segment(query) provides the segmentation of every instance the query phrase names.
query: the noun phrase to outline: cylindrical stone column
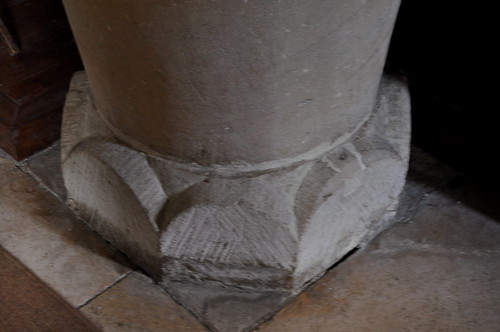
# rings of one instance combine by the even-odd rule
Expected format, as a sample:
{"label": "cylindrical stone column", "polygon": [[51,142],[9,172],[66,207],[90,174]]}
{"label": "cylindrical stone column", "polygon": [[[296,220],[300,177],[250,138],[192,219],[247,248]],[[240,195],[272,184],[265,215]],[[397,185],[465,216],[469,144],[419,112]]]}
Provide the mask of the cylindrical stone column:
{"label": "cylindrical stone column", "polygon": [[[296,289],[326,268],[380,227],[386,209],[393,205],[402,186],[406,166],[408,134],[406,97],[404,88],[396,82],[386,83],[385,91],[393,97],[382,97],[379,84],[399,0],[317,0],[181,1],[159,0],[63,0],[84,62],[90,86],[82,75],[75,77],[66,108],[63,129],[63,170],[71,204],[102,234],[159,279],[197,282],[211,280],[244,287]],[[387,99],[398,107],[387,105]]]}

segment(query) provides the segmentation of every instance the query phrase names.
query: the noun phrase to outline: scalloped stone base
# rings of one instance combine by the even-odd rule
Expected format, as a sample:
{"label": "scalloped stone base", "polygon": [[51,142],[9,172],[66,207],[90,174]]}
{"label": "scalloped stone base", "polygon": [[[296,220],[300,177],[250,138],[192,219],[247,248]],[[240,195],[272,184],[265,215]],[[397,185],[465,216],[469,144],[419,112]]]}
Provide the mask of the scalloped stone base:
{"label": "scalloped stone base", "polygon": [[185,164],[137,151],[118,139],[100,118],[93,106],[89,87],[84,72],[75,73],[65,107],[62,138],[62,162],[64,179],[68,192],[68,204],[99,233],[160,282],[179,281],[193,283],[216,282],[224,285],[255,289],[296,290],[322,273],[351,250],[364,244],[389,225],[405,180],[409,155],[410,121],[409,95],[405,83],[384,75],[380,86],[377,104],[369,120],[349,139],[327,152],[312,158],[267,169],[254,168],[250,171]]}

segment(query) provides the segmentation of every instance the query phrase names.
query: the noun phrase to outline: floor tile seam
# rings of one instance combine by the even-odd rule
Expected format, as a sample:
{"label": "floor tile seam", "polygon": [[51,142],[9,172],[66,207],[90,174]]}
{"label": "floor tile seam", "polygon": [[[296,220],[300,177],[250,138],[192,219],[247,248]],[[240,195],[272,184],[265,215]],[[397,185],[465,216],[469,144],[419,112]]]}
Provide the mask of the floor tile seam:
{"label": "floor tile seam", "polygon": [[319,280],[326,276],[333,271],[339,269],[343,266],[347,266],[349,262],[354,260],[362,255],[367,250],[369,250],[368,247],[363,247],[359,248],[355,248],[345,255],[338,261],[330,267],[310,280],[304,285],[295,293],[292,295],[281,304],[276,306],[276,310],[274,310],[258,320],[242,332],[248,332],[259,331],[259,327],[271,322],[279,313],[293,303],[301,294],[306,293],[309,289],[313,289]]}
{"label": "floor tile seam", "polygon": [[64,203],[63,199],[49,187],[45,184],[43,180],[34,173],[30,168],[29,163],[32,160],[34,160],[59,144],[59,140],[57,140],[49,146],[45,148],[22,160],[16,160],[11,156],[5,152],[7,158],[19,169],[25,173],[29,176],[44,190],[50,193],[56,197],[60,201]]}
{"label": "floor tile seam", "polygon": [[133,273],[137,270],[131,269],[130,270],[124,273],[120,276],[113,282],[96,293],[84,302],[84,303],[77,306],[76,309],[80,310],[87,306],[88,305],[93,301],[103,294],[123,281]]}
{"label": "floor tile seam", "polygon": [[17,163],[28,163],[32,160],[34,160],[48,151],[52,149],[60,143],[60,139],[57,139],[56,141],[42,149],[27,157],[26,158],[19,161],[14,161]]}
{"label": "floor tile seam", "polygon": [[13,164],[17,164],[18,163],[14,158],[4,151],[0,151],[0,160],[3,159],[5,163],[6,162],[9,162]]}
{"label": "floor tile seam", "polygon": [[20,162],[17,166],[19,168],[34,180],[44,190],[55,196],[59,203],[68,208],[74,218],[80,223],[89,231],[97,235],[101,240],[105,241],[107,247],[123,255],[127,263],[131,266],[130,271],[134,271],[136,265],[132,262],[129,259],[122,251],[115,247],[106,239],[99,233],[85,220],[80,216],[72,209],[68,206],[64,200],[47,186],[45,185],[43,181],[35,175],[27,165],[23,165],[22,166]]}
{"label": "floor tile seam", "polygon": [[168,291],[169,290],[164,287],[163,287],[155,281],[154,280],[155,285],[158,285],[162,292],[169,297],[172,301],[178,305],[190,315],[204,328],[208,331],[214,332],[218,332],[215,328],[206,322],[206,319],[203,319],[203,317],[197,313],[197,311],[192,308],[181,301],[172,293]]}
{"label": "floor tile seam", "polygon": [[382,249],[371,250],[368,255],[389,255],[406,254],[409,252],[422,253],[440,255],[453,255],[468,256],[482,258],[493,258],[497,257],[500,258],[500,249],[496,250],[491,250],[487,249],[483,250],[467,250],[471,248],[455,248],[457,247],[444,248],[438,245],[427,245],[411,244],[407,245],[406,244],[397,246],[392,246]]}
{"label": "floor tile seam", "polygon": [[33,180],[34,180],[41,189],[49,193],[54,196],[57,200],[63,204],[65,204],[64,200],[48,186],[46,185],[42,179],[35,174],[27,164],[24,161],[22,162],[15,163],[16,167],[22,171],[26,174]]}
{"label": "floor tile seam", "polygon": [[285,309],[288,306],[301,294],[306,291],[306,289],[315,284],[315,282],[322,278],[317,278],[319,279],[313,282],[313,283],[297,294],[284,301],[281,305],[276,306],[276,310],[274,310],[262,317],[252,324],[246,329],[242,332],[248,332],[259,331],[259,328],[263,325],[272,321],[278,313]]}

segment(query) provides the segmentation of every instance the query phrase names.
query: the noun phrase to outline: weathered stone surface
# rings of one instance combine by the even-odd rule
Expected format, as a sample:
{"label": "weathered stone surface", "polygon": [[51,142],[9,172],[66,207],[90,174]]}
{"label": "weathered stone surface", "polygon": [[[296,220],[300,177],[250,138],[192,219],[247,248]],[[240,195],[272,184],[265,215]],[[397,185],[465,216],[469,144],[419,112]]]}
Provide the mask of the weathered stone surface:
{"label": "weathered stone surface", "polygon": [[[367,249],[360,250],[299,296],[300,302],[293,302],[260,330],[293,332],[312,331],[440,331],[496,331],[500,323],[496,314],[500,307],[498,264],[500,254],[498,222],[500,215],[498,192],[487,192],[456,178],[450,181],[456,174],[415,148],[409,175],[413,180],[406,187],[417,186],[410,198],[416,205],[409,222],[397,224],[376,238]],[[281,302],[271,300],[272,296],[247,295],[252,293],[214,287],[200,287],[193,285],[179,285],[177,289],[166,287],[178,302],[190,310],[214,330],[229,331],[245,330],[266,315],[265,310],[271,315],[281,306]],[[170,319],[175,320],[170,314],[155,314],[161,309],[169,306],[148,302],[153,286],[155,293],[163,290],[147,281],[143,283],[129,283],[137,292],[134,297],[136,306],[125,310],[126,314],[120,317],[120,309],[129,308],[131,296],[119,296],[113,291],[113,302],[91,302],[92,312],[86,314],[106,329],[120,331],[131,326],[137,330],[151,329],[168,330]],[[62,278],[55,276],[44,278],[75,289],[62,294],[83,293],[82,287],[94,287],[92,283],[81,282],[80,269],[72,267],[67,269]],[[12,160],[3,154],[5,164],[0,169],[0,179],[9,178],[18,179],[12,174],[23,174],[12,166]],[[0,190],[0,214],[4,217],[8,214],[5,209],[25,209],[17,204],[1,204],[7,202],[6,192]],[[19,241],[16,251],[39,258],[37,251],[30,252],[32,241]],[[84,243],[71,241],[68,245],[80,248]],[[22,223],[19,231],[21,235],[29,225]],[[100,299],[115,288],[111,287],[96,299]],[[58,268],[45,273],[61,274]],[[30,180],[30,187],[37,190],[37,184]],[[181,310],[179,319],[185,319],[185,313]],[[26,218],[26,214],[22,212],[19,218]],[[28,192],[30,188],[26,186],[22,191]],[[362,255],[374,255],[362,259]],[[398,210],[404,209],[406,205],[401,205]],[[92,267],[81,261],[86,268]],[[240,298],[239,292],[246,294]],[[59,211],[53,207],[50,211]]]}
{"label": "weathered stone surface", "polygon": [[221,0],[196,0],[175,2],[168,0],[151,0],[139,2],[135,0],[78,1],[66,0],[64,4],[90,80],[98,112],[118,137],[138,150],[185,162],[193,162],[203,165],[245,166],[297,158],[315,149],[326,152],[354,133],[372,112],[394,22],[400,0],[297,0],[291,2],[274,0],[231,1]]}
{"label": "weathered stone surface", "polygon": [[130,264],[122,255],[112,248],[99,236],[87,227],[63,204],[54,196],[40,187],[38,183],[14,165],[13,160],[3,157],[0,153],[0,244],[11,253],[74,306],[82,305],[97,294],[121,278],[130,271]]}
{"label": "weathered stone surface", "polygon": [[82,313],[86,316],[105,332],[134,332],[138,331],[147,332],[172,332],[183,331],[188,332],[207,331],[199,322],[180,306],[173,301],[159,286],[155,285],[151,279],[138,272],[134,272],[102,294],[97,297],[81,309]]}
{"label": "weathered stone surface", "polygon": [[[397,224],[377,237],[370,245],[333,270],[301,294],[269,322],[259,327],[258,331],[319,331],[497,331],[500,324],[498,312],[500,308],[500,271],[498,263],[500,259],[500,225],[498,221],[442,193],[442,187],[439,192],[430,195],[420,204],[411,222]],[[428,176],[433,175],[433,171],[429,170]]]}
{"label": "weathered stone surface", "polygon": [[155,211],[159,210],[166,197],[156,177],[141,154],[124,146],[101,140],[93,139],[81,142],[63,162],[63,174],[68,192],[68,202],[82,218],[90,223],[94,229],[157,278],[159,277],[160,262],[159,237],[158,227],[156,223]]}
{"label": "weathered stone surface", "polygon": [[[61,159],[64,160],[72,149],[81,142],[90,137],[113,141],[113,135],[99,118],[94,110],[93,100],[91,94],[87,92],[91,90],[84,70],[74,74],[70,84],[64,107],[63,121],[65,129],[61,136]],[[64,135],[64,131],[71,134]]]}
{"label": "weathered stone surface", "polygon": [[352,265],[345,267],[321,280],[311,289],[302,294],[270,322],[259,328],[259,331],[316,331],[320,332],[343,331],[497,331],[499,322],[498,318],[499,298],[497,291],[498,284],[498,257],[486,257],[482,259],[465,255],[400,252],[392,255],[373,255],[362,260],[356,259]]}
{"label": "weathered stone surface", "polygon": [[69,195],[69,202],[96,230],[131,257],[157,279],[197,282],[212,281],[249,288],[295,290],[318,275],[352,249],[365,243],[387,225],[393,215],[398,196],[403,187],[408,162],[409,128],[409,102],[405,84],[387,76],[381,83],[377,104],[369,121],[349,140],[316,158],[302,160],[276,168],[242,170],[238,167],[202,167],[147,155],[132,149],[111,135],[109,131],[88,123],[99,123],[99,117],[92,106],[85,78],[80,74],[75,76],[68,102],[72,106],[65,110],[62,141],[64,176]]}
{"label": "weathered stone surface", "polygon": [[75,75],[65,112],[62,139],[63,172],[70,205],[101,234],[159,280],[198,283],[214,281],[224,285],[255,289],[298,290],[355,247],[362,245],[390,223],[403,183],[408,161],[409,103],[405,85],[390,77],[380,81],[399,0],[323,0],[286,2],[274,0],[233,2],[221,0],[176,2],[161,0],[142,2],[128,0],[90,1],[63,1],[89,76],[92,94],[82,73]]}

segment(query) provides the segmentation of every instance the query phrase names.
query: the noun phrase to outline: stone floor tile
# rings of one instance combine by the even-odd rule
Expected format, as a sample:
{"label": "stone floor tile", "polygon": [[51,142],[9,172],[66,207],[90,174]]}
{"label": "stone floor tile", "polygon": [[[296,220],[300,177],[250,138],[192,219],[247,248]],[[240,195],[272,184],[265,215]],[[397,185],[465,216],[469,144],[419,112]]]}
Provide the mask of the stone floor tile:
{"label": "stone floor tile", "polygon": [[100,295],[88,304],[79,310],[105,332],[120,332],[135,331],[148,332],[207,331],[200,323],[183,308],[172,300],[158,285],[154,284],[150,278],[138,272],[134,272],[117,284]]}
{"label": "stone floor tile", "polygon": [[355,254],[301,294],[269,322],[260,327],[258,331],[319,331],[454,331],[498,331],[500,324],[500,244],[500,224],[495,220],[463,203],[448,193],[437,191],[427,196],[409,223],[398,223],[378,236],[369,246]]}
{"label": "stone floor tile", "polygon": [[[402,197],[397,219],[405,222],[396,224],[328,273],[296,298],[271,320],[256,329],[260,331],[312,331],[316,332],[383,331],[497,331],[500,324],[500,222],[500,197],[468,183],[455,172],[414,147],[407,185]],[[131,271],[121,256],[109,248],[106,243],[80,223],[66,207],[54,197],[38,187],[35,181],[14,166],[12,159],[0,150],[0,242],[43,279],[75,305],[80,305]],[[93,299],[81,311],[106,331],[202,331],[207,330],[147,277],[134,272]],[[246,331],[284,305],[291,298],[285,293],[253,293],[219,287],[204,287],[171,284],[165,285],[176,301],[196,314],[210,329],[221,332]],[[23,167],[51,190],[61,195],[58,149],[54,147],[23,163]]]}
{"label": "stone floor tile", "polygon": [[22,163],[24,167],[31,175],[64,201],[67,194],[62,175],[60,156],[60,144],[58,142],[45,150],[33,156]]}
{"label": "stone floor tile", "polygon": [[287,292],[270,292],[245,291],[238,289],[212,285],[204,285],[200,286],[177,283],[171,283],[164,286],[175,299],[191,310],[208,326],[214,331],[223,332],[232,332],[247,331],[275,313],[287,301],[292,298],[292,294]]}
{"label": "stone floor tile", "polygon": [[130,263],[118,252],[110,247],[104,240],[75,217],[71,210],[53,195],[41,188],[35,180],[15,166],[11,159],[0,156],[0,244],[9,251],[38,276],[59,293],[74,306],[80,306],[131,271]]}
{"label": "stone floor tile", "polygon": [[413,248],[425,251],[475,255],[494,254],[500,259],[500,222],[495,219],[455,198],[444,192],[440,191],[431,194],[425,198],[412,218],[408,223],[398,223],[374,240],[369,246],[374,250],[390,252],[405,248]]}
{"label": "stone floor tile", "polygon": [[343,332],[372,331],[376,332],[395,331],[473,331],[492,332],[497,331],[500,324],[499,310],[500,306],[498,257],[433,253],[405,250],[388,255],[371,255],[363,253],[347,262],[337,270],[333,271],[299,296],[268,323],[260,327],[258,331],[286,332],[313,331],[320,332],[339,331]]}

